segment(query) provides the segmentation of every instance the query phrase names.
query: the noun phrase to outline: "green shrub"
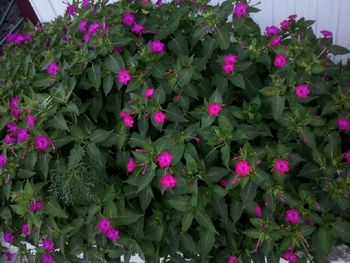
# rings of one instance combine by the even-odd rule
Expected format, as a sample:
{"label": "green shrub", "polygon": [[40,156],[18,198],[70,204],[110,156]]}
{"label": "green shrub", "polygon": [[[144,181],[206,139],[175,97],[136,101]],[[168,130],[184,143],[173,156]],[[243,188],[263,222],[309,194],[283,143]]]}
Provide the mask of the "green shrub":
{"label": "green shrub", "polygon": [[[103,1],[94,4],[84,1],[83,7],[69,6],[66,15],[45,26],[26,25],[26,34],[17,32],[9,36],[0,61],[0,93],[3,102],[0,108],[1,149],[0,160],[0,228],[5,240],[20,248],[20,253],[33,261],[54,262],[77,262],[79,254],[83,253],[84,262],[119,262],[122,254],[127,262],[132,254],[137,253],[148,262],[158,262],[160,257],[171,258],[171,262],[224,262],[262,262],[266,256],[269,262],[278,262],[281,256],[292,262],[304,262],[312,257],[315,262],[328,262],[327,257],[333,245],[350,242],[349,164],[350,160],[349,139],[350,126],[349,67],[331,62],[329,54],[347,54],[347,49],[332,44],[331,32],[323,32],[324,37],[316,38],[311,27],[312,21],[291,17],[281,23],[282,29],[270,26],[262,36],[259,27],[248,15],[259,9],[234,1],[224,1],[221,5],[211,6],[204,0],[154,5],[144,2],[126,0],[108,5]],[[26,250],[21,241],[26,241],[38,247],[38,256],[35,260]]]}

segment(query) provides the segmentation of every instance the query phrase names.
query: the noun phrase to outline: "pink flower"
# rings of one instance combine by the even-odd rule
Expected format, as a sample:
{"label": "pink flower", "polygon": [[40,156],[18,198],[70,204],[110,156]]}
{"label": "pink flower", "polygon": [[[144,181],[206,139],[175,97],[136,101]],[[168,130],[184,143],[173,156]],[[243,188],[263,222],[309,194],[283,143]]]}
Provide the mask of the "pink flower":
{"label": "pink flower", "polygon": [[298,98],[302,99],[306,99],[309,95],[311,91],[307,84],[301,84],[303,85],[299,85],[295,87],[295,94]]}
{"label": "pink flower", "polygon": [[85,10],[89,5],[90,3],[89,4],[89,0],[83,0],[82,6]]}
{"label": "pink flower", "polygon": [[238,260],[239,259],[235,256],[229,256],[228,263],[239,263]]}
{"label": "pink flower", "polygon": [[87,29],[87,24],[88,24],[86,20],[81,20],[79,23],[78,27],[80,32],[85,32]]}
{"label": "pink flower", "polygon": [[12,109],[11,107],[11,114],[15,119],[19,119],[20,113],[21,115],[22,110],[18,109],[17,107],[13,107]]}
{"label": "pink flower", "polygon": [[173,157],[170,153],[166,152],[162,152],[164,153],[159,154],[157,158],[158,165],[162,168],[165,168],[170,167]]}
{"label": "pink flower", "polygon": [[27,224],[22,224],[21,227],[20,231],[22,236],[25,236],[29,234],[29,225]]}
{"label": "pink flower", "polygon": [[144,30],[144,26],[139,24],[135,24],[132,28],[131,31],[136,34],[141,34]]}
{"label": "pink flower", "polygon": [[277,35],[279,36],[275,36],[271,39],[270,44],[270,46],[276,46],[280,45],[281,40],[281,36]]}
{"label": "pink flower", "polygon": [[6,124],[6,128],[8,129],[8,133],[9,132],[15,133],[17,130],[17,124],[13,122],[9,122]]}
{"label": "pink flower", "polygon": [[6,135],[4,139],[5,144],[10,145],[14,144],[14,142],[15,144],[17,140],[16,136],[17,138],[16,134],[12,133],[10,133]]}
{"label": "pink flower", "polygon": [[175,187],[177,182],[176,178],[173,175],[169,174],[164,175],[166,176],[161,177],[160,182],[163,188],[173,188]]}
{"label": "pink flower", "polygon": [[219,184],[221,186],[224,188],[226,188],[228,181],[225,179],[220,179]]}
{"label": "pink flower", "polygon": [[297,18],[297,15],[295,14],[288,16],[289,19],[294,20]]}
{"label": "pink flower", "polygon": [[237,56],[232,54],[229,54],[225,56],[224,59],[224,64],[235,64],[238,60]]}
{"label": "pink flower", "polygon": [[85,42],[89,41],[90,37],[90,35],[88,34],[84,34],[82,40],[83,38],[84,43]]}
{"label": "pink flower", "polygon": [[344,117],[341,117],[337,119],[337,122],[339,130],[345,131],[346,132],[350,131],[350,120],[348,120],[348,119]]}
{"label": "pink flower", "polygon": [[44,263],[54,263],[54,259],[52,255],[50,254],[45,254],[41,256],[41,262]]}
{"label": "pink flower", "polygon": [[3,233],[3,240],[6,242],[10,244],[12,244],[12,242],[13,242],[15,238],[12,232],[11,231],[7,231]]}
{"label": "pink flower", "polygon": [[276,160],[275,161],[274,166],[274,170],[275,170],[280,174],[284,174],[289,172],[289,164],[287,160],[284,160],[278,159]]}
{"label": "pink flower", "polygon": [[283,20],[280,24],[281,29],[284,30],[288,30],[290,28],[291,24],[288,20]]}
{"label": "pink flower", "polygon": [[289,209],[291,210],[287,210],[286,213],[285,217],[287,222],[290,222],[292,224],[297,224],[301,219],[301,217],[299,211],[295,209]]}
{"label": "pink flower", "polygon": [[126,13],[124,13],[122,19],[122,23],[127,26],[130,27],[134,24],[136,23],[136,19],[134,15],[128,12]]}
{"label": "pink flower", "polygon": [[319,32],[326,38],[331,38],[333,35],[331,31],[323,30]]}
{"label": "pink flower", "polygon": [[150,46],[151,52],[154,53],[161,53],[165,51],[165,47],[164,43],[163,43],[159,40],[154,40],[149,44]]}
{"label": "pink flower", "polygon": [[153,119],[156,123],[161,124],[163,124],[166,119],[166,114],[160,111],[158,111],[153,114]]}
{"label": "pink flower", "polygon": [[36,117],[34,115],[28,114],[27,116],[26,123],[27,121],[27,125],[29,128],[33,128],[35,126],[36,122]]}
{"label": "pink flower", "polygon": [[48,64],[46,68],[47,73],[51,76],[54,76],[58,74],[56,73],[58,73],[60,69],[59,65],[55,62],[52,62]]}
{"label": "pink flower", "polygon": [[121,69],[118,73],[118,82],[123,85],[127,85],[128,83],[132,78],[132,77],[127,69]]}
{"label": "pink flower", "polygon": [[248,161],[244,160],[237,162],[235,166],[235,172],[239,175],[243,176],[247,176],[250,173],[251,169],[250,165],[249,165]]}
{"label": "pink flower", "polygon": [[[344,155],[344,157],[348,164],[349,162],[350,164],[350,150],[348,150]],[[1,160],[0,162],[0,168],[1,166]]]}
{"label": "pink flower", "polygon": [[226,74],[230,74],[234,69],[234,64],[223,64],[222,67],[223,72]]}
{"label": "pink flower", "polygon": [[42,151],[43,151],[47,150],[51,143],[50,139],[44,134],[43,134],[39,136],[37,136],[34,140],[34,145],[35,149]]}
{"label": "pink flower", "polygon": [[283,253],[282,258],[290,262],[290,263],[294,263],[297,262],[298,258],[296,254],[290,251]]}
{"label": "pink flower", "polygon": [[243,16],[247,16],[248,14],[248,10],[249,6],[247,4],[243,3],[237,3],[233,10],[233,12],[237,18],[239,18]]}
{"label": "pink flower", "polygon": [[53,250],[54,248],[54,244],[53,240],[46,238],[45,237],[42,241],[42,244],[43,248],[49,251]]}
{"label": "pink flower", "polygon": [[265,33],[267,36],[273,36],[275,35],[280,31],[278,27],[274,26],[268,26],[267,28],[266,26]]}
{"label": "pink flower", "polygon": [[124,49],[122,46],[116,46],[113,48],[113,52],[119,53],[119,54],[123,53]]}
{"label": "pink flower", "polygon": [[144,93],[144,98],[149,99],[153,97],[155,93],[155,89],[156,88],[150,87],[149,88],[148,87]]}
{"label": "pink flower", "polygon": [[127,163],[127,169],[128,173],[132,173],[136,167],[136,162],[135,164],[134,158],[129,158],[128,162]]}
{"label": "pink flower", "polygon": [[134,123],[134,121],[132,117],[132,116],[125,112],[120,112],[119,114],[119,118],[120,116],[123,120],[123,125],[129,128],[133,127]]}
{"label": "pink flower", "polygon": [[255,212],[256,217],[260,218],[263,217],[263,209],[257,204],[256,204],[254,212]]}
{"label": "pink flower", "polygon": [[5,167],[7,163],[7,159],[5,154],[0,154],[0,168],[4,168]]}
{"label": "pink flower", "polygon": [[91,24],[88,29],[88,34],[91,35],[96,33],[96,32],[100,26],[98,22],[95,22]]}
{"label": "pink flower", "polygon": [[274,65],[279,68],[282,68],[286,66],[287,62],[287,58],[285,54],[276,54],[274,61]]}
{"label": "pink flower", "polygon": [[26,128],[22,128],[18,130],[17,135],[17,140],[19,143],[23,143],[27,141],[30,137],[29,132],[28,134],[28,129]]}
{"label": "pink flower", "polygon": [[43,201],[37,200],[39,201],[33,201],[29,206],[30,211],[34,212],[40,210],[44,209],[45,207],[45,203]]}
{"label": "pink flower", "polygon": [[8,262],[13,260],[16,255],[16,253],[12,253],[8,251],[4,253],[5,257],[6,257],[6,261]]}
{"label": "pink flower", "polygon": [[107,230],[106,236],[112,241],[116,241],[120,239],[119,231],[115,229],[111,228]]}
{"label": "pink flower", "polygon": [[9,107],[12,108],[17,108],[20,102],[20,98],[17,96],[15,96],[11,98],[8,104]]}
{"label": "pink flower", "polygon": [[110,220],[105,218],[101,218],[98,223],[98,227],[101,232],[105,234],[107,233],[107,232],[111,227],[111,222]]}
{"label": "pink flower", "polygon": [[223,106],[215,102],[213,103],[208,105],[208,114],[211,116],[218,116],[220,113],[223,107],[221,107]]}
{"label": "pink flower", "polygon": [[72,5],[68,5],[67,8],[67,13],[72,16],[75,16],[76,14],[76,10],[74,6]]}

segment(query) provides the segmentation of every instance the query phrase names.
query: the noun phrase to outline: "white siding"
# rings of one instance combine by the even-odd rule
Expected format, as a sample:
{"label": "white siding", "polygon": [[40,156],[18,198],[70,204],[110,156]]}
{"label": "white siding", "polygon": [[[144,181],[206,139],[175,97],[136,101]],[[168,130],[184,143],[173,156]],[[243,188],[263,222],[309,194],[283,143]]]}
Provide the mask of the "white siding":
{"label": "white siding", "polygon": [[[319,30],[328,30],[333,32],[335,43],[346,47],[350,50],[350,17],[349,13],[350,9],[350,0],[251,0],[251,5],[258,4],[255,6],[262,10],[262,11],[253,15],[254,19],[260,24],[262,30],[264,30],[266,26],[271,25],[279,26],[280,22],[292,14],[296,14],[300,17],[304,17],[310,20],[317,20],[313,28],[318,36],[320,35]],[[62,0],[30,0],[35,11],[42,22],[46,22],[55,18],[56,16],[64,14],[65,9],[65,5]],[[211,3],[215,4],[223,1],[221,0],[211,0]],[[110,0],[110,2],[114,2],[118,0]],[[157,0],[151,0],[155,2]]]}

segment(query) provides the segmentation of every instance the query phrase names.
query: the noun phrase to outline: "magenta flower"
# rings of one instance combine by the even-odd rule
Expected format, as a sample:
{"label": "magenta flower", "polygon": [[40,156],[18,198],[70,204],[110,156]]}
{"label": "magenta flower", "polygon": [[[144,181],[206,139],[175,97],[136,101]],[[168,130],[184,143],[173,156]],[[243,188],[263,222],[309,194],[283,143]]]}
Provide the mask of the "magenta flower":
{"label": "magenta flower", "polygon": [[6,125],[7,130],[8,128],[8,132],[15,133],[17,132],[17,124],[14,122],[8,122]]}
{"label": "magenta flower", "polygon": [[280,23],[280,27],[281,29],[286,31],[287,30],[290,28],[291,24],[288,20],[284,20]]}
{"label": "magenta flower", "polygon": [[120,235],[118,230],[111,228],[107,230],[106,235],[111,241],[116,241],[120,239]]}
{"label": "magenta flower", "polygon": [[331,38],[333,35],[331,31],[323,30],[319,32],[326,38]]}
{"label": "magenta flower", "polygon": [[59,65],[56,62],[52,62],[48,64],[46,68],[47,73],[51,76],[56,76],[60,69]]}
{"label": "magenta flower", "polygon": [[154,113],[152,117],[155,122],[159,124],[163,124],[166,119],[166,114],[160,111],[158,111]]}
{"label": "magenta flower", "polygon": [[8,104],[9,107],[12,108],[17,108],[20,102],[20,98],[17,96],[15,96],[11,98]]}
{"label": "magenta flower", "polygon": [[17,137],[15,133],[10,133],[6,135],[4,139],[4,143],[8,145],[12,145],[16,143],[17,139]]}
{"label": "magenta flower", "polygon": [[20,231],[22,236],[27,236],[29,233],[29,225],[27,224],[22,224],[21,227]]}
{"label": "magenta flower", "polygon": [[280,45],[281,40],[281,36],[277,35],[279,36],[275,36],[271,39],[270,43],[270,47],[271,45],[272,47]]}
{"label": "magenta flower", "polygon": [[17,132],[17,140],[19,143],[23,143],[27,141],[30,137],[29,132],[28,134],[28,129],[26,128],[20,128]]}
{"label": "magenta flower", "polygon": [[298,98],[302,99],[306,99],[309,95],[311,91],[308,85],[306,84],[301,84],[303,85],[299,85],[295,87],[295,94]]}
{"label": "magenta flower", "polygon": [[122,46],[116,46],[113,48],[113,52],[119,53],[119,54],[123,53],[124,49]]}
{"label": "magenta flower", "polygon": [[6,242],[10,244],[12,244],[12,242],[13,242],[15,238],[12,232],[11,231],[7,231],[3,233],[3,240]]}
{"label": "magenta flower", "polygon": [[337,119],[337,123],[339,130],[347,132],[350,131],[350,120],[348,120],[348,119],[344,117],[341,117]]}
{"label": "magenta flower", "polygon": [[85,42],[89,41],[90,37],[90,35],[88,34],[84,34],[82,38],[84,42]]}
{"label": "magenta flower", "polygon": [[16,107],[12,107],[11,110],[11,114],[15,119],[19,119],[20,113],[21,115],[22,110],[21,110]]}
{"label": "magenta flower", "polygon": [[5,154],[0,154],[0,168],[4,168],[5,167],[7,163],[7,159]]}
{"label": "magenta flower", "polygon": [[41,262],[44,263],[54,263],[54,259],[52,255],[50,254],[45,254],[41,256]]}
{"label": "magenta flower", "polygon": [[289,164],[287,160],[284,160],[278,159],[276,160],[275,161],[274,166],[274,170],[278,172],[280,174],[284,174],[289,172]]}
{"label": "magenta flower", "polygon": [[139,24],[135,24],[132,28],[131,31],[136,34],[141,34],[144,30],[144,26]]}
{"label": "magenta flower", "polygon": [[67,13],[72,16],[75,16],[76,14],[76,10],[74,6],[75,5],[68,5],[67,8]]}
{"label": "magenta flower", "polygon": [[98,223],[98,227],[101,232],[105,234],[107,233],[107,232],[111,227],[111,222],[110,220],[105,218],[101,218]]}
{"label": "magenta flower", "polygon": [[127,69],[121,69],[118,73],[118,82],[123,85],[127,85],[130,80],[132,80],[132,76],[131,75]]}
{"label": "magenta flower", "polygon": [[88,26],[87,20],[81,20],[79,23],[78,28],[80,32],[85,32],[87,29],[87,24]]}
{"label": "magenta flower", "polygon": [[120,116],[123,120],[123,125],[129,128],[133,127],[134,123],[134,121],[131,115],[127,113],[123,112],[120,112],[119,114],[119,118]]}
{"label": "magenta flower", "polygon": [[153,97],[155,93],[155,88],[151,87],[149,87],[149,89],[148,87],[144,93],[144,97],[145,99],[149,99]]}
{"label": "magenta flower", "polygon": [[34,115],[28,114],[27,116],[26,123],[27,121],[27,125],[30,129],[31,128],[35,127],[36,123],[36,117]]}
{"label": "magenta flower", "polygon": [[234,15],[238,18],[245,16],[249,15],[248,14],[248,10],[249,6],[247,4],[243,3],[237,3],[233,10]]}
{"label": "magenta flower", "polygon": [[122,19],[122,23],[127,26],[130,27],[136,23],[136,19],[134,15],[132,13],[126,12],[125,14],[124,12]]}
{"label": "magenta flower", "polygon": [[163,188],[173,188],[175,187],[177,182],[176,178],[172,175],[171,174],[167,174],[162,177],[161,176],[160,182]]}
{"label": "magenta flower", "polygon": [[129,158],[128,162],[127,163],[127,169],[128,173],[132,173],[136,167],[136,164],[134,158]]}
{"label": "magenta flower", "polygon": [[[349,150],[345,153],[344,154],[344,159],[348,162],[346,163],[350,163],[350,150]],[[0,168],[1,166],[1,160],[0,162]]]}
{"label": "magenta flower", "polygon": [[54,249],[54,244],[53,240],[46,238],[45,238],[42,240],[42,244],[43,248],[49,251],[55,250]]}
{"label": "magenta flower", "polygon": [[211,116],[218,116],[222,110],[223,106],[215,102],[213,103],[208,105],[208,114]]}
{"label": "magenta flower", "polygon": [[278,68],[282,68],[286,66],[287,64],[287,56],[284,54],[276,54],[274,61],[274,66],[276,66]]}
{"label": "magenta flower", "polygon": [[16,254],[17,253],[12,253],[8,251],[4,253],[5,257],[6,257],[6,261],[8,262],[13,260]]}
{"label": "magenta flower", "polygon": [[239,175],[243,176],[247,176],[250,173],[251,169],[250,165],[249,165],[248,161],[244,160],[237,162],[235,166],[235,172]]}
{"label": "magenta flower", "polygon": [[47,150],[51,143],[50,139],[44,134],[43,134],[39,136],[37,136],[34,140],[34,145],[35,149],[42,151],[43,151]]}
{"label": "magenta flower", "polygon": [[158,165],[162,168],[165,168],[170,167],[173,157],[170,153],[166,152],[162,152],[164,153],[159,154],[157,158]]}
{"label": "magenta flower", "polygon": [[224,59],[224,64],[234,64],[238,61],[238,57],[237,56],[232,54],[229,54],[225,56]]}
{"label": "magenta flower", "polygon": [[164,43],[159,40],[154,40],[149,44],[150,46],[151,52],[154,53],[161,53],[165,51],[165,47]]}
{"label": "magenta flower", "polygon": [[226,188],[226,187],[228,183],[227,179],[220,179],[219,184],[221,186],[224,188]]}
{"label": "magenta flower", "polygon": [[96,32],[100,26],[98,22],[95,22],[91,24],[88,29],[88,34],[91,35],[96,33]]}
{"label": "magenta flower", "polygon": [[233,71],[235,66],[233,65],[235,64],[223,64],[222,67],[222,69],[225,74],[229,74]]}
{"label": "magenta flower", "polygon": [[291,20],[294,20],[298,17],[296,16],[298,15],[294,14],[287,17]]}
{"label": "magenta flower", "polygon": [[267,28],[266,26],[265,33],[267,36],[273,36],[275,35],[280,31],[278,27],[274,26],[268,26]]}
{"label": "magenta flower", "polygon": [[298,258],[296,254],[290,251],[283,253],[282,258],[291,263],[293,263],[297,262]]}
{"label": "magenta flower", "polygon": [[257,203],[254,210],[256,217],[260,218],[263,217],[263,210]]}
{"label": "magenta flower", "polygon": [[229,256],[228,263],[239,263],[238,258],[235,256]]}
{"label": "magenta flower", "polygon": [[286,213],[285,217],[287,222],[290,222],[292,224],[297,224],[301,219],[301,217],[299,211],[295,209],[289,209],[291,210],[287,210]]}
{"label": "magenta flower", "polygon": [[45,208],[45,203],[43,201],[37,200],[39,201],[33,201],[29,206],[30,211],[34,212],[37,211],[41,210]]}
{"label": "magenta flower", "polygon": [[85,9],[89,6],[90,2],[89,1],[91,0],[83,0],[82,7]]}

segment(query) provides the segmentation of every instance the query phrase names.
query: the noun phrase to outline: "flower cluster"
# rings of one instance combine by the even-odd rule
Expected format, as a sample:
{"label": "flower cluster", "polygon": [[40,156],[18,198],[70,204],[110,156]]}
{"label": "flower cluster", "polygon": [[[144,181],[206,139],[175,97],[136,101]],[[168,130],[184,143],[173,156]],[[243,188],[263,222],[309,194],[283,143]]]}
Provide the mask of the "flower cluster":
{"label": "flower cluster", "polygon": [[24,44],[28,42],[32,39],[32,35],[30,34],[22,34],[17,31],[13,33],[8,35],[6,38],[6,43],[14,43],[16,45],[20,45]]}
{"label": "flower cluster", "polygon": [[105,218],[101,218],[98,223],[98,228],[101,232],[103,234],[109,239],[112,241],[116,241],[120,239],[120,235],[118,230],[112,227],[112,224],[110,220]]}
{"label": "flower cluster", "polygon": [[222,67],[223,71],[225,74],[229,74],[234,71],[235,67],[235,65],[237,62],[237,56],[232,54],[225,55]]}

